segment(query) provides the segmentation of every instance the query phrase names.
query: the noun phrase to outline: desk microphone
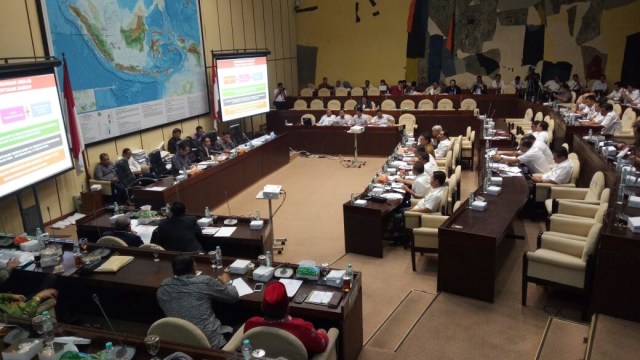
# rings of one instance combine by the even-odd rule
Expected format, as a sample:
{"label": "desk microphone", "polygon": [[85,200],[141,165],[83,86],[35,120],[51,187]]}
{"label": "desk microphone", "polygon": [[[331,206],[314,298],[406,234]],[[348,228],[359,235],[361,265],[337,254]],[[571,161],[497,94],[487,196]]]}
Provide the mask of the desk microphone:
{"label": "desk microphone", "polygon": [[228,191],[226,190],[224,190],[225,196],[229,214],[229,218],[225,220],[224,221],[224,225],[231,226],[236,225],[237,223],[237,219],[232,218],[232,213],[231,213],[229,201],[228,196]]}
{"label": "desk microphone", "polygon": [[[130,360],[134,358],[136,351],[134,347],[127,346],[123,343],[122,338],[118,339],[120,345],[113,348],[115,351],[115,358],[122,359]],[[100,302],[98,295],[94,293],[92,297],[94,301],[97,305],[101,311],[104,317],[112,332],[116,335],[116,332],[105,311]],[[125,335],[126,338],[126,332]]]}
{"label": "desk microphone", "polygon": [[250,148],[253,148],[254,147],[252,142],[251,141],[246,135],[244,132],[242,133],[244,140],[248,142]]}

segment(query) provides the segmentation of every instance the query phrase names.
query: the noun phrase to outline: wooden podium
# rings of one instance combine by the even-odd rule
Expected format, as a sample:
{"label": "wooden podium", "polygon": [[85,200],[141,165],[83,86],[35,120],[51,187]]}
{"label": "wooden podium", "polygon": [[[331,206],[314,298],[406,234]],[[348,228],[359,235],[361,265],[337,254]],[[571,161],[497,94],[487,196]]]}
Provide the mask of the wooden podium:
{"label": "wooden podium", "polygon": [[102,208],[104,204],[102,195],[100,191],[82,191],[81,194],[81,208],[82,212],[86,214],[91,213],[98,210]]}

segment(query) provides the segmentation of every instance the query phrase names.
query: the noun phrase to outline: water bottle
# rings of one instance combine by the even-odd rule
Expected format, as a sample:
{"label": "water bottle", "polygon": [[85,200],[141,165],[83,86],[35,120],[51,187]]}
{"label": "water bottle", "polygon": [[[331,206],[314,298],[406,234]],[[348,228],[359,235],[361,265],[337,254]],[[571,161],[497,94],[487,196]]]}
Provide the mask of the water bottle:
{"label": "water bottle", "polygon": [[588,135],[588,139],[591,140],[592,140],[593,134],[593,133],[592,129],[589,129]]}
{"label": "water bottle", "polygon": [[44,311],[41,315],[45,318],[42,322],[43,336],[44,339],[46,344],[48,344],[52,342],[54,337],[54,330],[55,320],[50,317],[48,311]]}
{"label": "water bottle", "polygon": [[117,202],[114,202],[114,207],[113,205],[114,213],[115,214],[119,214],[120,209],[119,206]]}
{"label": "water bottle", "polygon": [[353,273],[352,264],[348,264],[344,275],[342,279],[342,288],[344,292],[349,292],[352,284],[353,278]]}
{"label": "water bottle", "polygon": [[346,270],[345,275],[351,278],[353,277],[353,271],[352,264],[349,263]]}
{"label": "water bottle", "polygon": [[261,219],[260,215],[260,211],[258,210],[256,210],[255,215],[255,220],[259,221]]}
{"label": "water bottle", "polygon": [[470,192],[469,194],[468,203],[468,207],[471,208],[472,204],[473,203],[475,199],[474,198],[474,192]]}
{"label": "water bottle", "polygon": [[112,342],[107,342],[105,345],[105,349],[103,355],[103,359],[106,360],[113,360],[115,357],[115,351],[114,351]]}
{"label": "water bottle", "polygon": [[204,210],[204,214],[205,218],[211,218],[211,214],[210,210],[207,205]]}
{"label": "water bottle", "polygon": [[242,356],[244,360],[248,360],[252,359],[252,354],[251,356],[252,348],[250,342],[248,339],[244,339],[246,340],[243,340],[241,350],[242,352]]}
{"label": "water bottle", "polygon": [[272,265],[272,256],[270,251],[266,251],[265,256],[266,265],[267,267],[271,267]]}
{"label": "water bottle", "polygon": [[41,250],[45,248],[45,244],[44,239],[45,237],[42,229],[41,228],[37,228],[36,231],[36,239],[38,242]]}
{"label": "water bottle", "polygon": [[216,246],[216,250],[215,248],[216,254],[216,268],[220,269],[223,265],[222,256],[222,254],[220,246]]}

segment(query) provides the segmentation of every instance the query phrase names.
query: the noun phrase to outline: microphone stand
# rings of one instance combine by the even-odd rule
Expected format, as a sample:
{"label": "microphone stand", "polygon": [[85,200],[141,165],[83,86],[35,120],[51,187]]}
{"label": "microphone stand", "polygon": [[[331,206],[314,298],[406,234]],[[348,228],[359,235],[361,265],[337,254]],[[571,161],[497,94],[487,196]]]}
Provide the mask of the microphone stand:
{"label": "microphone stand", "polygon": [[[120,337],[118,340],[120,346],[116,346],[112,349],[115,350],[115,358],[119,359],[123,359],[130,360],[134,358],[136,353],[136,348],[131,346],[126,346]],[[94,301],[100,309],[112,332],[115,334],[116,332],[105,311],[100,302],[98,295],[94,293],[92,296]],[[126,332],[125,337],[126,339]]]}

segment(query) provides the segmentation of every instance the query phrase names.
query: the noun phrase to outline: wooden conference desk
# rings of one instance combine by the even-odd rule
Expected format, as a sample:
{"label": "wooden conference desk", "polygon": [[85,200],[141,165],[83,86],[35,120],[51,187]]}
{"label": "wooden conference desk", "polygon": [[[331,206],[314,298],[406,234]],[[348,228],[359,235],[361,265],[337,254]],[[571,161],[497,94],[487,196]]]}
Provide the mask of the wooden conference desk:
{"label": "wooden conference desk", "polygon": [[[227,191],[229,199],[257,181],[285,165],[289,162],[288,133],[282,135],[242,154],[232,159],[226,160],[215,166],[206,170],[180,183],[173,185],[174,177],[162,178],[156,182],[142,189],[133,189],[134,202],[139,205],[150,205],[155,209],[159,209],[169,203],[178,201],[184,203],[188,213],[201,213],[207,205],[211,210],[223,204],[226,200],[225,191]],[[148,190],[153,187],[166,187],[160,191]]]}
{"label": "wooden conference desk", "polygon": [[[256,258],[260,255],[264,254],[267,250],[271,251],[273,244],[273,228],[270,219],[263,219],[264,225],[261,230],[251,230],[248,225],[252,219],[244,217],[236,217],[238,223],[234,226],[238,227],[230,237],[217,237],[206,235],[203,236],[202,244],[206,252],[215,250],[216,246],[221,246],[226,256],[235,257],[252,258]],[[115,230],[109,220],[113,213],[107,209],[102,209],[94,214],[89,214],[76,222],[78,238],[85,237],[91,242],[95,242],[106,232]],[[224,226],[223,221],[228,217],[218,217],[212,226]]]}
{"label": "wooden conference desk", "polygon": [[[59,306],[73,309],[72,313],[90,314],[100,316],[99,310],[92,299],[92,294],[97,293],[105,310],[112,318],[150,324],[165,316],[156,301],[156,292],[158,287],[165,278],[172,276],[171,261],[178,253],[166,251],[160,252],[160,262],[154,262],[151,250],[117,247],[112,248],[122,255],[134,255],[135,259],[116,273],[92,273],[84,278],[77,274],[67,275],[61,274],[57,276],[56,288],[60,290]],[[346,293],[338,307],[334,308],[306,303],[300,304],[290,303],[290,314],[295,317],[300,317],[322,328],[335,327],[339,330],[338,347],[339,357],[343,359],[357,359],[363,345],[362,280],[362,274],[357,271],[351,291]],[[252,316],[261,315],[262,292],[248,294],[240,299],[239,303],[231,305],[215,304],[216,315],[224,324],[234,320],[243,322]],[[31,264],[26,270],[15,269],[9,281],[15,292],[30,292],[25,287],[39,282],[44,274],[51,273],[52,268],[37,269]],[[195,256],[197,269],[208,275],[217,276],[217,270],[211,268],[209,259],[205,256]],[[300,289],[307,292],[314,290],[329,290],[326,286],[317,285],[312,281],[306,281]],[[75,269],[72,253],[66,251],[63,258],[65,270]],[[228,266],[235,258],[224,258],[224,265]],[[244,279],[251,288],[255,283],[244,276]],[[65,322],[64,311],[59,311],[60,321]],[[342,289],[330,287],[333,292]],[[230,275],[233,279],[239,275]],[[90,249],[96,248],[90,244]]]}

